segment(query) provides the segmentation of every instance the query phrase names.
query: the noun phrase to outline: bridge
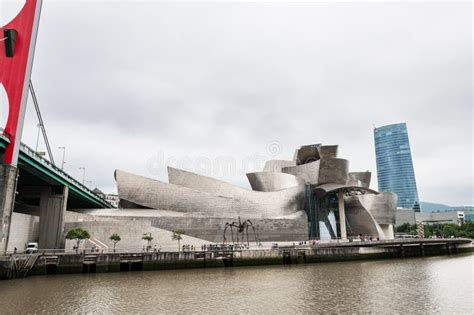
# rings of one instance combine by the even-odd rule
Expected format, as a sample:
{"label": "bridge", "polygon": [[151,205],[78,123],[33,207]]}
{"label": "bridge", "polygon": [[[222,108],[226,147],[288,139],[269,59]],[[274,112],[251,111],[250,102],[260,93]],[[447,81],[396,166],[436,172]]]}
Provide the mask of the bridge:
{"label": "bridge", "polygon": [[[34,205],[38,203],[31,196],[31,187],[68,187],[68,193],[67,208],[113,208],[113,206],[101,197],[97,195],[87,187],[34,151],[34,150],[21,142],[18,163],[19,173],[18,177],[16,203]],[[8,138],[3,135],[0,127],[0,161],[3,155],[6,146],[9,142]]]}
{"label": "bridge", "polygon": [[[52,154],[31,80],[32,67],[42,3],[42,0],[26,0],[23,6],[1,9],[8,11],[12,18],[6,25],[0,25],[0,97],[0,109],[7,109],[6,122],[0,121],[0,253],[12,247],[15,249],[24,247],[26,242],[38,241],[40,248],[49,249],[64,248],[64,216],[68,208],[112,208],[112,205],[56,166]],[[49,156],[49,161],[21,142],[28,96],[30,91]],[[8,240],[17,241],[14,245]]]}
{"label": "bridge", "polygon": [[[41,248],[49,249],[62,248],[64,244],[64,216],[67,209],[74,208],[114,208],[111,204],[84,185],[43,157],[25,144],[21,143],[16,167],[0,163],[0,206],[3,210],[2,239],[3,243],[9,244],[9,238],[16,239],[18,244],[5,246],[3,250],[12,250],[17,247],[21,249],[25,242],[37,240]],[[2,159],[10,139],[0,132],[0,160]],[[23,240],[21,246],[18,242],[19,238]],[[14,200],[10,204],[7,200]]]}

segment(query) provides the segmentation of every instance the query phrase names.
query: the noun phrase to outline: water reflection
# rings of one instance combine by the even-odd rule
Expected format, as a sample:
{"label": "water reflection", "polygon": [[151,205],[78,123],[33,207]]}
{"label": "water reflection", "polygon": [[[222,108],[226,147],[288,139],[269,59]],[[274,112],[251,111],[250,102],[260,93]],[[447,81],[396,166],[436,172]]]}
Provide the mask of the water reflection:
{"label": "water reflection", "polygon": [[339,312],[412,313],[416,312],[443,313],[472,313],[473,275],[473,255],[419,259],[390,260],[285,266],[273,266],[150,272],[48,276],[0,282],[0,298],[1,312],[42,312],[75,313],[79,312],[120,313],[276,313],[290,312],[303,313]]}

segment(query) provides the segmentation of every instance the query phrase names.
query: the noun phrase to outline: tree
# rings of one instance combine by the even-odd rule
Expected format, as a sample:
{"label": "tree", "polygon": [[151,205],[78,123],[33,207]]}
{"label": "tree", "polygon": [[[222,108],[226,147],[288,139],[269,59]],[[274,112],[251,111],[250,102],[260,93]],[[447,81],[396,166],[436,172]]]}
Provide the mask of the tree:
{"label": "tree", "polygon": [[116,233],[112,234],[109,238],[113,243],[114,247],[114,253],[115,251],[116,245],[121,239],[121,237]]}
{"label": "tree", "polygon": [[148,249],[149,249],[151,245],[150,244],[153,239],[152,234],[149,232],[143,234],[142,239],[147,241],[147,246],[146,250],[148,251]]}
{"label": "tree", "polygon": [[184,230],[175,230],[174,232],[173,230],[172,240],[177,240],[178,242],[178,250],[179,252],[181,248],[180,246],[180,242],[182,239],[182,234],[186,233],[185,232]]}
{"label": "tree", "polygon": [[[410,225],[412,224],[406,223],[403,224],[395,228],[395,232],[398,233],[403,233],[411,235],[416,235],[417,233],[417,228],[416,224]],[[426,234],[426,231],[425,232]]]}
{"label": "tree", "polygon": [[66,239],[73,240],[77,241],[76,242],[76,253],[78,253],[80,243],[82,240],[89,239],[90,237],[90,235],[88,231],[81,228],[76,228],[69,231],[66,236]]}

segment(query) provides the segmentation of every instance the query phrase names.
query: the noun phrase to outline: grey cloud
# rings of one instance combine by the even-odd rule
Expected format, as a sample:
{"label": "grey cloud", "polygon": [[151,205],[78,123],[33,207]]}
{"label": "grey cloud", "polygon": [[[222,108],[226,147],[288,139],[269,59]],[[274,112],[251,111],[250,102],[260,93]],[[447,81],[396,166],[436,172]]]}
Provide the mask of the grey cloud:
{"label": "grey cloud", "polygon": [[[299,3],[238,3],[222,4],[212,3],[114,2],[45,2],[44,4],[33,74],[33,78],[53,147],[67,144],[70,172],[77,172],[72,165],[87,165],[90,178],[105,190],[114,190],[113,169],[119,167],[150,176],[146,161],[159,150],[164,150],[167,156],[231,156],[241,160],[257,151],[264,155],[267,142],[277,140],[283,147],[280,158],[291,158],[294,146],[319,142],[340,144],[341,154],[351,160],[353,170],[376,170],[371,127],[405,120],[408,124],[420,195],[423,200],[456,204],[472,203],[472,12],[470,3]],[[23,140],[32,145],[36,140],[35,118],[30,106]],[[246,186],[244,172],[221,178]],[[459,182],[463,187],[453,189]]]}

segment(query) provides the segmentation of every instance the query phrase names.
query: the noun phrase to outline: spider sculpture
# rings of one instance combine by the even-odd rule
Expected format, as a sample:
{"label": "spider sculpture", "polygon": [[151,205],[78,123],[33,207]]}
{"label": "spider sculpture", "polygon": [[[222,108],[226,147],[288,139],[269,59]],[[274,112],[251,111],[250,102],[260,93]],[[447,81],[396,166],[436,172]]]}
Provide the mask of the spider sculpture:
{"label": "spider sculpture", "polygon": [[[257,233],[255,227],[251,221],[247,220],[243,222],[242,223],[239,215],[238,219],[238,223],[234,221],[235,222],[229,223],[228,221],[225,225],[224,232],[224,242],[226,242],[226,233],[228,228],[230,228],[231,234],[232,242],[234,242],[234,227],[237,231],[237,235],[236,240],[238,244],[239,242],[244,243],[244,235],[245,237],[246,235],[246,240],[248,247],[249,245],[249,227],[251,227],[253,231],[255,240],[256,243],[259,244]],[[244,234],[245,231],[245,235]]]}

